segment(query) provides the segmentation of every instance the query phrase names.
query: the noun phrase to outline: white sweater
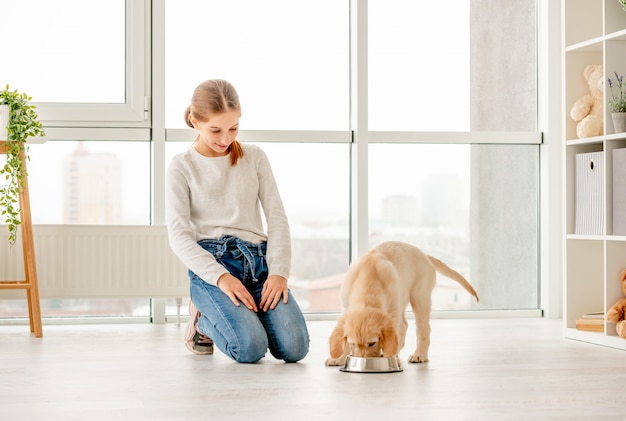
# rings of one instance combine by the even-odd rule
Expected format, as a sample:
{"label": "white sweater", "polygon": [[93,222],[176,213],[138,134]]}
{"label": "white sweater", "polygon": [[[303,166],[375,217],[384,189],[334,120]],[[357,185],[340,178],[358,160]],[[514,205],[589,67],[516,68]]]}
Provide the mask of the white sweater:
{"label": "white sweater", "polygon": [[[288,221],[270,164],[265,153],[258,146],[251,144],[242,144],[244,153],[235,166],[231,166],[230,156],[216,157],[206,157],[197,152],[193,145],[188,150],[173,157],[167,170],[165,199],[166,203],[166,221],[170,246],[182,263],[206,282],[216,286],[219,276],[229,272],[196,242],[202,239],[218,239],[224,234],[236,236],[245,241],[256,243],[267,241],[267,259],[269,275],[280,275],[288,279],[291,265],[291,242]],[[267,232],[265,232],[260,209],[262,208],[267,222]]]}

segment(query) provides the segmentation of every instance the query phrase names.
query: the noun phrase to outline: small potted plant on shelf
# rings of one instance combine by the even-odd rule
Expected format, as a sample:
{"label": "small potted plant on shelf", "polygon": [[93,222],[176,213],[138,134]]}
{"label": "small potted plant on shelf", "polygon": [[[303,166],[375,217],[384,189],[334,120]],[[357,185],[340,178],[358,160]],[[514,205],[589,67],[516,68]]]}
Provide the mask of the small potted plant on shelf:
{"label": "small potted plant on shelf", "polygon": [[0,142],[4,147],[6,158],[4,165],[0,164],[0,213],[5,219],[9,232],[9,242],[12,246],[16,242],[17,230],[20,223],[20,213],[19,196],[23,189],[27,175],[27,170],[24,164],[29,158],[27,140],[31,137],[42,137],[46,135],[35,111],[36,106],[29,103],[32,98],[24,93],[18,93],[17,90],[11,91],[8,85],[0,93]]}
{"label": "small potted plant on shelf", "polygon": [[[615,133],[619,133],[626,132],[626,85],[624,85],[623,76],[614,71],[615,79],[607,78],[610,90],[611,90],[611,97],[608,102],[610,110],[611,110]],[[617,93],[613,90],[616,88]]]}

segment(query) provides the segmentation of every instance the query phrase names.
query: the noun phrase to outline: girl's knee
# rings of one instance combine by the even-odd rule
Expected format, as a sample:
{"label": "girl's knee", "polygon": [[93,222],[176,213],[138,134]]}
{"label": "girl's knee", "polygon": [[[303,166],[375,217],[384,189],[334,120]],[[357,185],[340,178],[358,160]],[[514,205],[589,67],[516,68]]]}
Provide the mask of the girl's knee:
{"label": "girl's knee", "polygon": [[294,347],[286,351],[284,356],[281,359],[287,363],[292,363],[297,362],[305,358],[309,350],[308,343],[306,344],[302,344],[298,347]]}
{"label": "girl's knee", "polygon": [[291,335],[289,339],[282,341],[273,352],[274,357],[282,360],[288,363],[300,361],[305,358],[309,351],[309,337],[305,329],[297,335]]}
{"label": "girl's knee", "polygon": [[234,360],[239,363],[255,363],[265,356],[268,346],[268,342],[266,336],[249,336],[241,339],[236,346],[229,346],[229,350],[228,355]]}

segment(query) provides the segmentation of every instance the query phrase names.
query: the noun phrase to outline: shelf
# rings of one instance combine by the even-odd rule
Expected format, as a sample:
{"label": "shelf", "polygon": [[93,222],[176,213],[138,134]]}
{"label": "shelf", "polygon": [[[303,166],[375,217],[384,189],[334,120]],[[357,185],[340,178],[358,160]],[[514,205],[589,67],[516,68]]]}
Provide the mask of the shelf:
{"label": "shelf", "polygon": [[615,335],[609,335],[599,332],[582,331],[575,328],[565,327],[563,333],[565,338],[576,340],[623,350],[626,350],[626,339],[623,339]]}
{"label": "shelf", "polygon": [[602,145],[603,142],[605,138],[604,136],[594,136],[596,137],[592,137],[580,139],[576,139],[566,140],[566,145],[568,146],[583,145]]}
{"label": "shelf", "polygon": [[616,133],[618,134],[613,134],[607,135],[603,138],[608,141],[621,140],[626,140],[626,133]]}
{"label": "shelf", "polygon": [[602,235],[589,235],[571,234],[567,234],[566,238],[569,240],[579,240],[598,241],[602,241],[606,238]]}
{"label": "shelf", "polygon": [[604,37],[604,39],[609,40],[626,41],[626,29],[608,34]]}
{"label": "shelf", "polygon": [[[611,94],[606,78],[613,76],[614,72],[626,76],[626,14],[616,0],[562,0],[564,33],[563,56],[563,102],[564,106],[563,129],[563,163],[564,167],[563,189],[564,193],[563,216],[565,221],[564,258],[564,336],[571,339],[626,350],[626,340],[616,335],[615,323],[605,323],[603,332],[589,332],[575,329],[576,319],[585,313],[601,310],[605,312],[624,295],[620,280],[620,274],[626,267],[626,237],[622,231],[622,220],[614,218],[621,215],[622,183],[618,183],[623,177],[619,172],[613,171],[623,167],[613,162],[621,162],[617,150],[626,148],[626,133],[615,133],[608,103]],[[579,139],[576,132],[577,123],[568,115],[574,103],[590,91],[584,76],[585,67],[593,64],[602,64],[604,68],[604,130],[602,135]],[[582,158],[580,154],[599,152],[602,158],[590,162],[603,165],[581,167]],[[576,230],[577,210],[583,213],[577,217],[585,224],[579,232],[603,233],[596,235],[573,234]],[[614,224],[620,235],[612,235]],[[579,168],[585,172],[577,175]],[[588,199],[592,204],[583,202]]]}
{"label": "shelf", "polygon": [[622,242],[626,242],[626,236],[621,235],[619,236],[609,235],[603,236],[605,235],[585,235],[571,234],[567,234],[566,237],[567,240],[574,240],[597,241],[607,241]]}
{"label": "shelf", "polygon": [[566,47],[565,51],[569,53],[571,52],[586,53],[602,53],[602,47],[603,47],[602,43],[606,37],[598,37],[593,39],[588,40],[575,44]]}

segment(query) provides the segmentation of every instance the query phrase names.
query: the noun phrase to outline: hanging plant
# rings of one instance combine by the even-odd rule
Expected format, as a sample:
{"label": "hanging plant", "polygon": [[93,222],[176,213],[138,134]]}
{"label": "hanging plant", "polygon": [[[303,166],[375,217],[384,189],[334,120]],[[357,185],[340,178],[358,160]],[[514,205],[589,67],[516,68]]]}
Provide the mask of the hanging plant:
{"label": "hanging plant", "polygon": [[27,169],[22,163],[29,160],[28,151],[28,146],[26,142],[29,137],[45,135],[42,124],[38,121],[38,117],[35,111],[36,106],[28,104],[32,98],[25,94],[9,90],[8,84],[5,89],[0,92],[0,104],[8,105],[9,111],[8,123],[6,129],[7,133],[6,148],[6,163],[0,167],[0,204],[1,214],[5,219],[9,232],[9,243],[13,246],[17,237],[17,229],[20,224],[20,213],[19,196],[23,189],[27,175]]}

